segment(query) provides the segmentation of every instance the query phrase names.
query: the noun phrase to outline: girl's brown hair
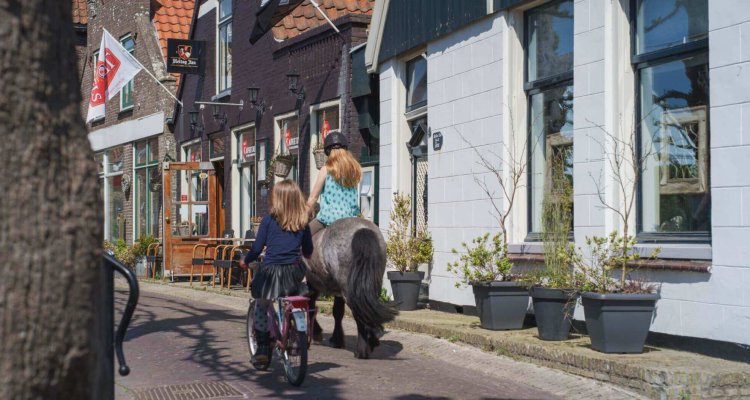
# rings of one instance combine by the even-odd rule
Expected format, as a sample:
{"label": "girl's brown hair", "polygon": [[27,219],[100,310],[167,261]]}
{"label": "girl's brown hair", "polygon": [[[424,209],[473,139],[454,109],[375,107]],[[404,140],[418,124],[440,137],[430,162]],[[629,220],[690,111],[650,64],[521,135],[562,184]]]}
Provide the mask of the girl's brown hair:
{"label": "girl's brown hair", "polygon": [[308,222],[308,215],[305,200],[299,187],[294,181],[289,180],[285,180],[274,184],[271,199],[271,209],[270,213],[284,230],[294,232],[298,232],[305,228]]}
{"label": "girl's brown hair", "polygon": [[330,173],[337,183],[347,188],[352,188],[357,186],[361,178],[362,172],[360,164],[347,149],[332,149],[326,162],[326,166],[328,173]]}

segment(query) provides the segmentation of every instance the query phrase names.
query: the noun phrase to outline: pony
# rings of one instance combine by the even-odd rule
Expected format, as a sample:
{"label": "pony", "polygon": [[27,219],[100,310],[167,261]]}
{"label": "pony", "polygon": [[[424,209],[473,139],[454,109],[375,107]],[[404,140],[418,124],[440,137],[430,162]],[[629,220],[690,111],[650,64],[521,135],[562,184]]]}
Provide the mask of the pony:
{"label": "pony", "polygon": [[[378,335],[383,331],[383,324],[392,321],[399,312],[379,300],[386,263],[386,248],[384,239],[378,227],[370,221],[360,218],[345,218],[336,221],[313,236],[314,251],[310,259],[305,260],[308,269],[306,274],[307,284],[310,290],[311,307],[315,307],[316,298],[323,293],[334,296],[333,314],[335,321],[335,328],[329,341],[333,348],[344,348],[344,334],[342,324],[346,304],[348,304],[357,327],[358,335],[357,343],[354,353],[355,357],[362,359],[368,358],[375,347],[379,345]],[[322,329],[316,320],[313,327],[314,338],[322,339]]]}

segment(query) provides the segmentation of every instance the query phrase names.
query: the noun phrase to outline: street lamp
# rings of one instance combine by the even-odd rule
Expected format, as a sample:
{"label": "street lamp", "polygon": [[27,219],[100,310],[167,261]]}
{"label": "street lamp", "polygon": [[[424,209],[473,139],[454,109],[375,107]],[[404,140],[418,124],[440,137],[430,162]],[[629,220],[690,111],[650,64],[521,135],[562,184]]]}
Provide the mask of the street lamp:
{"label": "street lamp", "polygon": [[189,114],[189,115],[191,131],[194,133],[197,131],[203,132],[203,126],[198,121],[199,111],[191,111],[187,113]]}
{"label": "street lamp", "polygon": [[256,86],[252,86],[247,88],[249,95],[251,107],[256,109],[256,116],[264,114],[266,104],[264,99],[259,99],[259,94],[260,88]]}
{"label": "street lamp", "polygon": [[288,88],[290,92],[297,95],[298,102],[304,100],[305,94],[304,87],[299,84],[299,79],[300,75],[293,69],[287,74],[288,82]]}

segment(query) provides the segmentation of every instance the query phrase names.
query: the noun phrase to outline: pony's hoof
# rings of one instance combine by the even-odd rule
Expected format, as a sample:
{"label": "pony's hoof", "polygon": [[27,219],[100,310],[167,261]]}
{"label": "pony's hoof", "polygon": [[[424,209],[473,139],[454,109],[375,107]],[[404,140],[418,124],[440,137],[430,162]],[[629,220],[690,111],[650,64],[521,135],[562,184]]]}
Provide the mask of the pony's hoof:
{"label": "pony's hoof", "polygon": [[318,342],[322,342],[323,340],[323,336],[322,332],[314,332],[313,335],[313,341]]}
{"label": "pony's hoof", "polygon": [[353,355],[355,355],[355,358],[360,359],[369,359],[370,357],[371,356],[367,353],[363,353],[357,352]]}
{"label": "pony's hoof", "polygon": [[329,343],[332,348],[336,348],[339,349],[344,348],[344,344],[343,341],[334,340],[332,337],[330,340],[329,338]]}

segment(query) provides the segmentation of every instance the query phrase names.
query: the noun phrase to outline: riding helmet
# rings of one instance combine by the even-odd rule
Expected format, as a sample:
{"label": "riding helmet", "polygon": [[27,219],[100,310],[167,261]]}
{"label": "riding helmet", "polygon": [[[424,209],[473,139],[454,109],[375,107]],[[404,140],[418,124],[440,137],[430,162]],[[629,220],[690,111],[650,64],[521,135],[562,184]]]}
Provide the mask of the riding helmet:
{"label": "riding helmet", "polygon": [[348,149],[348,142],[346,136],[339,131],[330,131],[326,136],[324,142],[324,151],[326,155],[329,155],[332,149]]}

